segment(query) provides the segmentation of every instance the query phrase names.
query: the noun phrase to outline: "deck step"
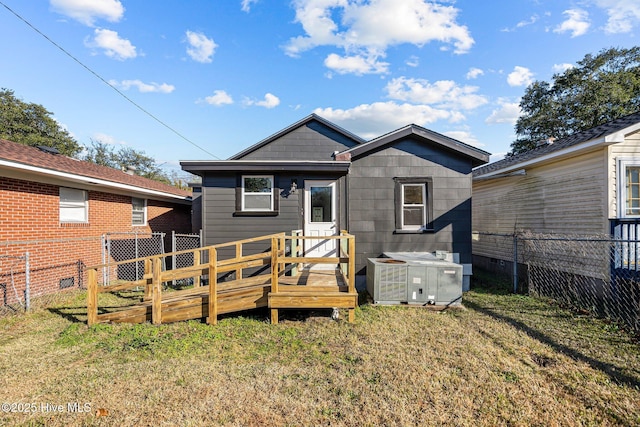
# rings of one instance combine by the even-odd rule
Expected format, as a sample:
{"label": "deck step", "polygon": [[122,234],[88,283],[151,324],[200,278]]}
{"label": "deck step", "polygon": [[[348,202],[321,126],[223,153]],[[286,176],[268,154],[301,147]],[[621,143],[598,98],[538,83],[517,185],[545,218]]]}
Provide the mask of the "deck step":
{"label": "deck step", "polygon": [[282,291],[284,292],[269,293],[269,307],[274,309],[285,308],[353,308],[357,307],[358,293],[338,292],[339,291],[329,292],[299,291]]}

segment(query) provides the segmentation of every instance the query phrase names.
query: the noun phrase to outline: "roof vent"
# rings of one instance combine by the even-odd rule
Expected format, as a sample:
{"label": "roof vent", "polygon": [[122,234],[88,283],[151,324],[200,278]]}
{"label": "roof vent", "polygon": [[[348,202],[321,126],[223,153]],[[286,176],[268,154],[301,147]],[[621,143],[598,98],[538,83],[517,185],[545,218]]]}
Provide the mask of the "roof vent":
{"label": "roof vent", "polygon": [[131,165],[127,165],[126,168],[123,168],[125,173],[130,175],[134,175],[137,169],[135,166]]}
{"label": "roof vent", "polygon": [[48,153],[54,155],[60,154],[59,150],[53,147],[43,146],[44,145],[39,145],[35,147],[37,148],[43,152]]}

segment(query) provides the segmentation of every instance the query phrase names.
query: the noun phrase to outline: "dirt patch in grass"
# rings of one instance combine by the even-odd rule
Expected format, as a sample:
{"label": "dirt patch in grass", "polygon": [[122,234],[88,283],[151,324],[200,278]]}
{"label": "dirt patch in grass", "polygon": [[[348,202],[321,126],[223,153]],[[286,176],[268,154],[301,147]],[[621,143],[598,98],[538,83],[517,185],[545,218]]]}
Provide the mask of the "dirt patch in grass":
{"label": "dirt patch in grass", "polygon": [[256,425],[354,425],[365,426],[392,425],[543,425],[640,425],[640,348],[630,337],[605,322],[571,313],[550,302],[498,291],[478,289],[464,295],[464,308],[436,312],[417,308],[362,305],[357,311],[355,324],[330,320],[330,313],[318,312],[312,314],[285,312],[281,325],[269,325],[267,310],[223,317],[216,327],[194,321],[163,325],[85,325],[84,293],[69,294],[29,313],[0,317],[0,403],[14,403],[13,412],[0,412],[0,425]]}

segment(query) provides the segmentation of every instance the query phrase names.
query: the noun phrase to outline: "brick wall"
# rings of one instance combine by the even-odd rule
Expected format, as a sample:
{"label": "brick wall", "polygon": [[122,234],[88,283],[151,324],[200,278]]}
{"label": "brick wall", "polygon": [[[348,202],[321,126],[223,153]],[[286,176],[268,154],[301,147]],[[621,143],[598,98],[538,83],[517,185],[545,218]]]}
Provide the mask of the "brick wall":
{"label": "brick wall", "polygon": [[189,206],[151,200],[147,201],[147,225],[133,227],[131,197],[95,191],[88,191],[88,223],[59,223],[59,186],[0,177],[0,306],[17,304],[24,299],[25,279],[25,252],[29,253],[31,293],[33,297],[67,289],[76,289],[86,283],[84,267],[102,263],[102,235],[106,233],[140,232],[189,233],[191,229]]}

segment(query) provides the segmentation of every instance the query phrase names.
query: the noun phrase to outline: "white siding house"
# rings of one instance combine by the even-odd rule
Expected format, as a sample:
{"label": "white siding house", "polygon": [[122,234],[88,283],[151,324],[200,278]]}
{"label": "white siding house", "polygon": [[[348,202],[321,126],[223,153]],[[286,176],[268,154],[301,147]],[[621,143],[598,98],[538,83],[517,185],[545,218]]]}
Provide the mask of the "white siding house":
{"label": "white siding house", "polygon": [[640,112],[638,112],[563,139],[544,144],[533,150],[475,169],[473,173],[472,225],[476,235],[473,245],[474,265],[487,266],[498,261],[511,260],[513,256],[511,249],[495,245],[495,240],[486,237],[487,233],[504,234],[524,232],[586,236],[611,235],[636,238],[640,220]]}

